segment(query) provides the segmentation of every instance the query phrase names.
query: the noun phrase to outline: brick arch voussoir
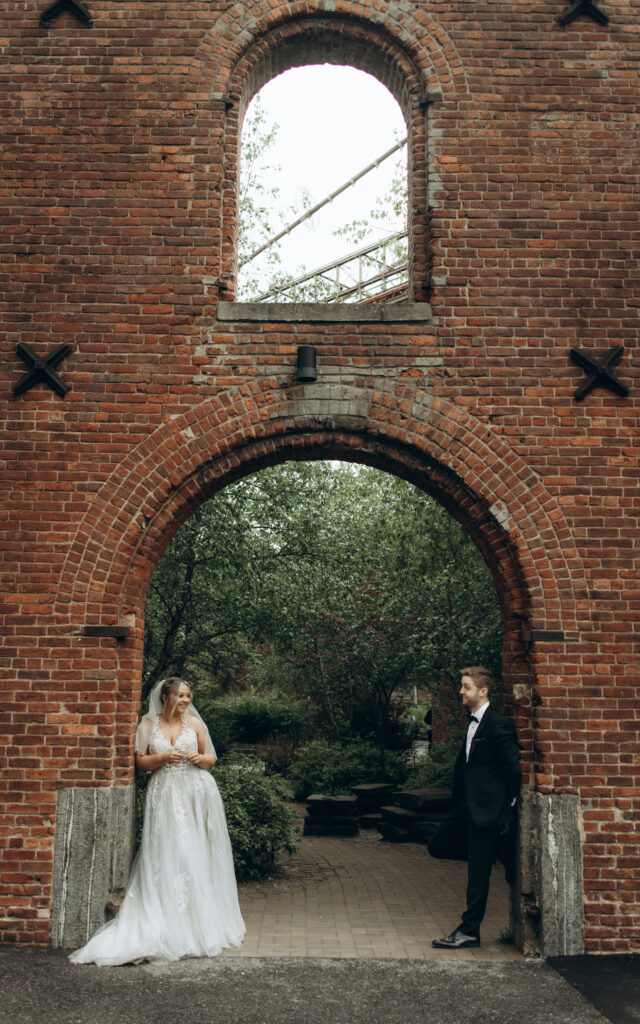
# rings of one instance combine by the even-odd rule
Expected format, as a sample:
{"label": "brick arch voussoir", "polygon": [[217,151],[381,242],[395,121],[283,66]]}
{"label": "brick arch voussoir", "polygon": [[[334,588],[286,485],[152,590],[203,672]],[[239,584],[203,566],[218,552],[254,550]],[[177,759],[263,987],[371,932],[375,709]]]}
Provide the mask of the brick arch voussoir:
{"label": "brick arch voussoir", "polygon": [[411,10],[395,4],[373,2],[351,3],[346,0],[320,0],[304,3],[282,1],[268,7],[252,0],[245,4],[236,3],[218,17],[210,30],[203,38],[195,55],[189,77],[190,86],[197,98],[226,96],[237,65],[250,50],[276,29],[302,19],[321,19],[346,20],[372,27],[391,39],[408,54],[415,67],[419,69],[426,89],[445,90],[450,94],[466,91],[467,85],[463,62],[454,44],[436,17],[424,10]]}
{"label": "brick arch voussoir", "polygon": [[406,120],[412,116],[412,104],[423,102],[425,94],[424,76],[409,55],[391,36],[381,33],[378,28],[360,22],[331,20],[321,21],[311,18],[279,25],[255,42],[237,61],[226,84],[226,93],[233,98],[239,98],[241,111],[264,83],[282,72],[303,63],[326,63],[347,64],[374,75],[392,92],[402,109]]}
{"label": "brick arch voussoir", "polygon": [[[532,628],[562,630],[568,638],[577,636],[581,607],[585,607],[588,592],[581,558],[559,505],[530,466],[484,423],[464,410],[442,399],[425,396],[413,403],[418,408],[425,402],[431,406],[430,415],[404,421],[404,413],[387,413],[386,423],[389,436],[403,437],[408,433],[426,437],[426,445],[422,445],[459,484],[459,502],[467,507],[465,524],[483,551],[481,522],[488,516],[503,526],[505,536],[526,587],[528,598],[527,617]],[[440,499],[455,516],[456,510],[444,494]],[[502,559],[500,571],[504,571],[505,563]]]}
{"label": "brick arch voussoir", "polygon": [[314,386],[314,401],[255,386],[219,396],[163,424],[124,459],[101,489],[79,527],[60,578],[56,611],[58,622],[111,623],[133,611],[162,550],[182,522],[219,487],[261,467],[288,458],[327,457],[332,444],[335,454],[376,465],[412,480],[435,495],[465,525],[488,560],[498,564],[503,577],[497,590],[514,595],[524,586],[530,626],[542,629],[564,629],[569,635],[578,628],[578,610],[587,593],[579,557],[558,506],[535,473],[491,428],[455,405],[425,394],[376,391],[340,386]]}

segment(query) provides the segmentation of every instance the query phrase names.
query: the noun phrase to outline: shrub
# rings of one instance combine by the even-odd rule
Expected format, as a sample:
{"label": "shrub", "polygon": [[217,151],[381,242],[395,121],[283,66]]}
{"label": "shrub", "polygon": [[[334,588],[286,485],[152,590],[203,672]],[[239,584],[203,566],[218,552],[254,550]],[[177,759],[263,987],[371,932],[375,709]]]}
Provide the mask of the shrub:
{"label": "shrub", "polygon": [[307,702],[294,699],[284,694],[272,691],[261,692],[253,690],[249,690],[244,693],[211,701],[207,708],[212,717],[217,715],[228,716],[231,722],[235,740],[244,743],[259,743],[274,735],[284,734],[298,741],[309,726],[310,714]]}
{"label": "shrub", "polygon": [[[296,799],[305,799],[312,791],[333,794],[349,791],[352,786],[381,779],[380,750],[372,743],[355,742],[348,744],[334,743],[324,740],[314,740],[298,749],[293,758],[290,776],[294,782]],[[384,780],[397,784],[406,777],[406,768],[402,756],[386,751]]]}
{"label": "shrub", "polygon": [[451,788],[453,781],[453,767],[460,748],[461,741],[458,736],[434,745],[428,755],[409,770],[403,789],[415,789],[432,787],[437,788]]}
{"label": "shrub", "polygon": [[237,738],[237,729],[234,716],[231,709],[227,708],[223,702],[203,696],[198,696],[197,701],[198,711],[206,724],[219,759],[224,758],[230,751]]}
{"label": "shrub", "polygon": [[265,776],[259,766],[251,759],[236,757],[215,766],[214,774],[224,802],[236,873],[237,881],[258,880],[266,876],[274,867],[277,855],[281,850],[293,854],[297,847],[297,837],[293,829],[294,810],[283,803],[285,795],[282,783],[277,779]]}
{"label": "shrub", "polygon": [[289,775],[298,744],[295,738],[280,734],[268,738],[265,744],[263,754],[266,771],[271,774]]}

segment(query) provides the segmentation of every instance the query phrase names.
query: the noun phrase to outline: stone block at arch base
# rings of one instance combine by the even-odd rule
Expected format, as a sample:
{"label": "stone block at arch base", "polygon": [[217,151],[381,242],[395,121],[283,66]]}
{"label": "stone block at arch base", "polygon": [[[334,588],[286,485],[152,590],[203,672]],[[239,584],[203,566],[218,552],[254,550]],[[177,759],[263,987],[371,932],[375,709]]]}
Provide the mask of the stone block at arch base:
{"label": "stone block at arch base", "polygon": [[116,911],[126,887],[135,845],[136,786],[131,785],[108,788],[71,788],[58,791],[54,856],[53,899],[51,909],[51,945],[55,948],[78,948]]}
{"label": "stone block at arch base", "polygon": [[[97,789],[70,789],[60,791],[58,798],[52,913],[51,946],[70,950],[84,944],[95,930],[116,911],[125,888],[135,844],[135,786]],[[578,955],[584,951],[582,844],[579,800],[577,796],[526,792],[520,800],[517,873],[511,892],[510,925],[518,947],[525,954],[545,957]],[[502,870],[498,863],[493,871]]]}
{"label": "stone block at arch base", "polygon": [[546,957],[579,955],[584,952],[582,819],[579,797],[573,794],[549,794],[526,791],[521,797],[519,804],[518,852],[516,877],[511,896],[511,924],[518,945],[523,952]]}

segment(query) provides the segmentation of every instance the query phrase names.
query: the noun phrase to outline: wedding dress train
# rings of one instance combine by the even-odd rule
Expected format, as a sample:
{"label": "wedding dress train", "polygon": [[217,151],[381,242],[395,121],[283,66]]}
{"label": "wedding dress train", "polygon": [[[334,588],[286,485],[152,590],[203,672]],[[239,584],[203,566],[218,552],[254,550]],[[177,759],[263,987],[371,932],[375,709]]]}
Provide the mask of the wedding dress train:
{"label": "wedding dress train", "polygon": [[[148,784],[141,845],[133,865],[124,899],[117,917],[100,928],[84,947],[71,954],[72,963],[95,963],[102,966],[123,964],[140,958],[174,960],[189,956],[217,956],[224,948],[240,945],[246,931],[239,907],[231,847],[223,804],[215,780],[209,772],[184,760],[175,765],[166,763],[154,772]],[[183,753],[198,750],[197,734],[185,721],[173,749]],[[172,747],[163,734],[156,718],[149,741],[149,753],[161,753]]]}

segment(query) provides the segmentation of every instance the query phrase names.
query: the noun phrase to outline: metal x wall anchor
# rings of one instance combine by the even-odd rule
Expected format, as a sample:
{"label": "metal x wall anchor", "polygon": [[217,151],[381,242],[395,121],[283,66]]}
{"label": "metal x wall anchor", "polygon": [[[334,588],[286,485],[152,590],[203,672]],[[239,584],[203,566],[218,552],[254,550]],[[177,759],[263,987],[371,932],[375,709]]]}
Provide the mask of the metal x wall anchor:
{"label": "metal x wall anchor", "polygon": [[593,3],[592,0],[574,0],[555,20],[562,25],[567,25],[579,17],[583,16],[588,17],[603,25],[607,25],[609,21],[608,15]]}
{"label": "metal x wall anchor", "polygon": [[46,25],[57,17],[61,12],[68,11],[77,18],[84,23],[91,24],[91,15],[86,5],[78,0],[54,0],[42,13],[40,17],[40,25]]}
{"label": "metal x wall anchor", "polygon": [[619,345],[600,356],[595,356],[586,351],[574,348],[570,350],[570,355],[574,362],[584,369],[587,373],[587,378],[574,393],[574,397],[578,400],[584,399],[589,392],[597,386],[604,387],[623,397],[629,396],[629,389],[613,374],[612,369],[619,363],[624,351],[624,345]]}
{"label": "metal x wall anchor", "polygon": [[58,365],[72,350],[72,346],[66,343],[57,347],[44,359],[38,357],[26,343],[18,343],[16,352],[30,369],[12,388],[14,394],[19,395],[30,389],[39,382],[44,382],[60,396],[64,396],[71,388],[63,382],[55,370]]}

